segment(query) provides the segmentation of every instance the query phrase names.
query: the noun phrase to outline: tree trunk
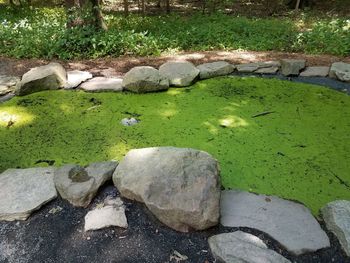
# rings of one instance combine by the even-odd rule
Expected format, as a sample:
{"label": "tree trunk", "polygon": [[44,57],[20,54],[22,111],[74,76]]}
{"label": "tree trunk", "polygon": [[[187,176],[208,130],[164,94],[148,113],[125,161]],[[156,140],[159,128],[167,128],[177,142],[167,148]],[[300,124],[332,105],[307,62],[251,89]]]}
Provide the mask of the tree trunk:
{"label": "tree trunk", "polygon": [[123,0],[124,10],[124,15],[127,16],[129,15],[129,5],[128,0]]}
{"label": "tree trunk", "polygon": [[92,13],[94,17],[94,23],[97,29],[107,30],[108,29],[107,26],[104,21],[101,9],[100,8],[100,0],[90,0],[92,5]]}
{"label": "tree trunk", "polygon": [[170,14],[171,10],[170,4],[170,0],[165,0],[166,2],[166,13],[169,14]]}
{"label": "tree trunk", "polygon": [[142,16],[145,16],[146,10],[145,4],[145,0],[141,0],[142,9],[141,10]]}
{"label": "tree trunk", "polygon": [[300,2],[300,0],[298,0],[296,1],[295,10],[298,11],[299,10]]}

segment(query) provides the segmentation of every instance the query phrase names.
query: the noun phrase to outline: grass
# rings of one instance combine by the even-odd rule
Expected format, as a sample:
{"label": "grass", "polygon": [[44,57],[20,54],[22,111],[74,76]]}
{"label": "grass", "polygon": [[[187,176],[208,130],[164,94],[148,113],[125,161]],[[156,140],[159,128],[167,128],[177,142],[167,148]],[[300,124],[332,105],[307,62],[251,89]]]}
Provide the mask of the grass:
{"label": "grass", "polygon": [[[87,164],[91,162],[114,159],[120,160],[129,149],[156,146],[166,146],[189,147],[203,150],[208,152],[218,159],[221,167],[222,183],[224,187],[276,195],[305,203],[316,215],[320,207],[336,199],[349,199],[350,167],[347,157],[350,150],[350,97],[344,94],[317,86],[275,80],[252,78],[227,77],[202,81],[189,88],[181,89],[171,89],[166,92],[148,94],[112,93],[91,94],[82,92],[66,91],[53,91],[41,92],[23,97],[17,97],[6,103],[0,105],[0,171],[13,167],[30,167],[44,165],[35,163],[41,160],[54,160],[56,166],[69,163]],[[121,118],[136,116],[142,121],[135,126],[125,127],[120,124]],[[273,113],[255,118],[251,117],[266,111],[273,111]],[[15,123],[7,128],[9,119]]]}
{"label": "grass", "polygon": [[303,15],[296,18],[254,18],[236,17],[218,13],[211,15],[196,14],[189,16],[182,16],[178,15],[142,17],[137,15],[132,15],[126,18],[118,14],[111,13],[104,16],[109,27],[109,32],[97,32],[88,26],[70,29],[65,29],[66,15],[64,9],[56,8],[38,8],[15,10],[3,7],[0,11],[0,54],[20,58],[59,58],[63,59],[84,58],[93,58],[109,56],[132,55],[146,56],[151,55],[159,55],[164,52],[211,50],[234,50],[241,49],[245,50],[264,51],[272,50],[290,52],[298,52],[314,54],[330,54],[342,56],[350,56],[350,20],[343,18],[318,17]]}

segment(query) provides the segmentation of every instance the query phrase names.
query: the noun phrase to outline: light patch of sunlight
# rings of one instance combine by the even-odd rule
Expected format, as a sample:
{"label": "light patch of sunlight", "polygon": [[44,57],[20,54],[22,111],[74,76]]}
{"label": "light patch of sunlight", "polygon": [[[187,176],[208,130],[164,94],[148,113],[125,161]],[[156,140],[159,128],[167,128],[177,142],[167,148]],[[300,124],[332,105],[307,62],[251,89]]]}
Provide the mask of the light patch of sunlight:
{"label": "light patch of sunlight", "polygon": [[65,114],[72,113],[73,111],[73,107],[70,106],[66,104],[61,104],[60,107],[61,111],[65,113]]}
{"label": "light patch of sunlight", "polygon": [[160,113],[160,115],[166,118],[175,116],[178,112],[177,110],[173,109],[167,109]]}
{"label": "light patch of sunlight", "polygon": [[239,117],[231,115],[225,117],[224,118],[219,120],[219,123],[221,126],[233,128],[241,127],[245,127],[249,125],[245,120]]}
{"label": "light patch of sunlight", "polygon": [[207,128],[208,130],[211,134],[216,135],[218,134],[218,128],[214,125],[211,123],[207,121],[203,123]]}
{"label": "light patch of sunlight", "polygon": [[16,127],[31,123],[34,119],[34,115],[31,114],[26,112],[26,110],[18,107],[6,107],[8,108],[4,108],[0,109],[0,126],[4,127],[8,127],[12,126]]}
{"label": "light patch of sunlight", "polygon": [[175,96],[175,95],[179,95],[179,94],[183,93],[183,90],[177,89],[169,89],[167,92],[167,94]]}
{"label": "light patch of sunlight", "polygon": [[110,159],[117,160],[121,160],[128,151],[131,150],[131,147],[129,147],[126,141],[120,141],[115,145],[111,147],[110,146],[109,153]]}

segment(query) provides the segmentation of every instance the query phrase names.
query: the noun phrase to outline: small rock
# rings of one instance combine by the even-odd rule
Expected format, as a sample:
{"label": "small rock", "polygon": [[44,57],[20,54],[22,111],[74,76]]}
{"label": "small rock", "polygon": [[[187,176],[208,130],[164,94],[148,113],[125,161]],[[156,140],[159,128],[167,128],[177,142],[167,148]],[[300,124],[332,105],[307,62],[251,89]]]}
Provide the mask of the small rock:
{"label": "small rock", "polygon": [[339,200],[329,203],[324,207],[321,210],[322,215],[328,229],[333,232],[338,239],[344,251],[346,252],[347,256],[350,256],[350,201],[342,200]]}
{"label": "small rock", "polygon": [[305,68],[306,64],[306,61],[304,60],[292,59],[282,59],[281,62],[281,71],[284,76],[290,76],[295,75],[295,76],[299,75],[300,71]]}
{"label": "small rock", "polygon": [[197,67],[200,71],[200,79],[204,79],[227,75],[233,72],[234,68],[235,67],[231,64],[227,62],[223,61],[219,61],[215,62],[202,64]]}
{"label": "small rock", "polygon": [[38,209],[43,205],[56,198],[57,194],[54,184],[53,178],[54,174],[54,168],[49,167],[47,168],[12,169],[7,170],[0,175],[0,220],[10,221],[17,220],[26,220],[32,212]]}
{"label": "small rock", "polygon": [[124,228],[128,227],[127,219],[125,213],[125,209],[123,203],[119,197],[114,200],[109,199],[106,203],[108,204],[101,208],[97,208],[91,211],[89,211],[85,217],[85,223],[84,230],[87,231],[92,230],[96,230],[112,226],[116,226]]}
{"label": "small rock", "polygon": [[313,67],[307,67],[304,71],[300,73],[300,76],[305,77],[327,77],[329,73],[330,67],[324,66],[317,66]]}
{"label": "small rock", "polygon": [[148,66],[141,66],[132,68],[129,72],[127,72],[123,79],[122,86],[126,89],[133,92],[140,93],[153,92],[157,91],[166,90],[169,88],[169,81],[164,77],[160,74],[158,70],[152,67]]}
{"label": "small rock", "polygon": [[94,77],[86,82],[85,82],[79,86],[79,89],[83,90],[87,92],[119,92],[123,90],[122,83],[123,79],[119,78]]}
{"label": "small rock", "polygon": [[308,252],[312,252],[330,246],[329,239],[309,210],[303,205],[273,196],[259,195],[247,192],[230,190],[231,191],[223,191],[221,195],[221,225],[231,227],[247,227],[257,229],[266,233],[276,240],[290,252],[299,255]]}
{"label": "small rock", "polygon": [[207,153],[189,148],[161,147],[155,147],[151,148],[137,149],[128,152],[125,157],[118,166],[113,176],[114,183],[121,195],[129,199],[136,200],[144,203],[151,212],[163,223],[176,230],[183,232],[187,232],[192,229],[199,230],[206,229],[217,224],[219,219],[220,184],[218,162]]}
{"label": "small rock", "polygon": [[215,258],[220,262],[227,263],[231,263],[235,262],[240,263],[259,263],[263,262],[276,263],[290,263],[290,261],[282,256],[276,252],[267,248],[267,247],[263,241],[257,237],[253,235],[239,231],[231,233],[226,233],[213,236],[208,239],[209,245],[212,252]]}
{"label": "small rock", "polygon": [[67,82],[65,88],[66,89],[73,89],[80,85],[83,82],[87,80],[92,78],[92,74],[90,72],[84,71],[75,70],[73,71],[68,71],[67,74]]}
{"label": "small rock", "polygon": [[54,214],[58,213],[63,210],[63,208],[59,206],[58,206],[56,207],[55,207],[51,209],[50,209],[48,213],[50,214]]}
{"label": "small rock", "polygon": [[121,120],[121,124],[125,126],[132,126],[138,124],[140,121],[139,120],[132,117],[133,118],[125,118]]}
{"label": "small rock", "polygon": [[41,91],[46,90],[53,90],[63,88],[66,86],[67,78],[67,74],[63,66],[58,63],[50,63],[50,64],[33,68],[23,75],[20,83],[16,89],[16,94],[20,96],[27,95],[32,93]]}
{"label": "small rock", "polygon": [[189,259],[188,258],[186,255],[182,255],[182,254],[175,250],[174,250],[172,254],[170,256],[169,260],[171,263],[174,259],[177,262],[185,261]]}
{"label": "small rock", "polygon": [[15,95],[14,93],[9,93],[3,96],[0,96],[0,103],[6,102],[7,101],[13,98]]}
{"label": "small rock", "polygon": [[62,198],[70,202],[72,205],[80,207],[87,207],[90,203],[92,199],[96,194],[100,186],[103,185],[106,181],[110,180],[115,169],[119,163],[111,161],[112,162],[105,162],[95,163],[91,164],[85,168],[78,165],[67,165],[60,168],[56,170],[54,178],[55,183],[56,187]]}
{"label": "small rock", "polygon": [[20,78],[16,77],[9,76],[3,75],[2,75],[0,77],[0,96],[2,96],[15,91],[15,90],[17,86],[20,81]]}
{"label": "small rock", "polygon": [[165,77],[169,80],[169,84],[173,86],[178,86],[180,87],[192,85],[198,76],[200,71],[191,63],[186,61],[176,61],[174,62],[167,62],[164,64],[160,66],[159,71],[161,75]]}
{"label": "small rock", "polygon": [[330,77],[332,78],[342,80],[340,81],[350,82],[350,64],[348,63],[340,62],[336,62],[332,64],[329,74]]}

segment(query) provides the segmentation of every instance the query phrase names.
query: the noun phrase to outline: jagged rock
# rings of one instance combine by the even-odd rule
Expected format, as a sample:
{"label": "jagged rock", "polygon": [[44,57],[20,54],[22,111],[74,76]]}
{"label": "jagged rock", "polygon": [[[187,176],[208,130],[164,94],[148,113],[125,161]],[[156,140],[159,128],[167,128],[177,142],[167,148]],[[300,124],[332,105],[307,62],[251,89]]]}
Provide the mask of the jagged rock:
{"label": "jagged rock", "polygon": [[36,92],[46,90],[53,90],[63,88],[66,86],[67,78],[67,74],[63,66],[58,63],[50,63],[50,64],[33,68],[23,75],[22,79],[20,83],[16,89],[16,94],[20,96],[25,95]]}
{"label": "jagged rock", "polygon": [[304,71],[300,73],[300,76],[305,77],[324,77],[328,76],[330,68],[326,66],[317,66],[313,67],[307,67]]}
{"label": "jagged rock", "polygon": [[328,229],[334,233],[338,239],[344,251],[346,252],[347,256],[350,256],[350,201],[344,200],[338,200],[327,204],[326,206],[321,209],[321,213]]}
{"label": "jagged rock", "polygon": [[53,178],[54,174],[54,168],[31,168],[27,169],[8,169],[0,175],[0,220],[10,221],[17,220],[26,220],[32,212],[38,209],[43,205],[56,198],[57,194],[54,184]]}
{"label": "jagged rock", "polygon": [[336,62],[332,64],[329,74],[330,77],[332,78],[342,80],[340,81],[350,82],[350,64],[348,63],[340,62]]}
{"label": "jagged rock", "polygon": [[125,74],[124,79],[123,78],[122,86],[126,89],[133,92],[140,93],[152,92],[156,91],[167,90],[169,87],[169,83],[168,79],[162,76],[161,75],[158,70],[152,67],[148,66],[138,66],[140,67],[135,67]]}
{"label": "jagged rock", "polygon": [[90,72],[84,71],[75,70],[71,71],[68,71],[67,74],[67,82],[65,88],[66,89],[73,89],[77,87],[83,82],[87,80],[92,78],[92,74]]}
{"label": "jagged rock", "polygon": [[241,191],[229,190],[231,191],[223,191],[221,195],[221,225],[231,227],[247,227],[257,229],[266,233],[276,240],[290,252],[299,255],[308,252],[312,252],[330,246],[329,238],[307,208],[301,204],[289,201],[273,196],[259,195]]}
{"label": "jagged rock", "polygon": [[124,79],[118,78],[117,78],[95,77],[85,82],[79,86],[79,89],[83,90],[87,92],[119,92],[123,90],[122,84],[123,80]]}
{"label": "jagged rock", "polygon": [[278,70],[280,66],[280,63],[277,61],[265,61],[267,62],[262,62],[248,63],[240,64],[236,66],[238,72],[246,73],[250,73],[269,74],[275,74]]}
{"label": "jagged rock", "polygon": [[212,78],[214,77],[227,75],[231,73],[232,73],[235,67],[231,64],[227,62],[223,61],[219,61],[215,62],[202,64],[197,67],[200,71],[199,75],[201,80],[202,79]]}
{"label": "jagged rock", "polygon": [[213,236],[208,239],[209,244],[211,251],[216,259],[220,262],[227,263],[231,263],[235,262],[240,263],[259,263],[263,262],[276,263],[290,263],[290,261],[282,256],[276,252],[267,248],[266,244],[262,240],[255,236],[250,234],[238,231],[231,233],[225,233]]}
{"label": "jagged rock", "polygon": [[110,199],[105,201],[105,205],[103,207],[99,207],[87,213],[85,217],[85,223],[84,230],[86,231],[93,230],[97,230],[108,227],[112,226],[116,226],[124,228],[128,227],[127,219],[125,213],[125,208],[121,199],[119,197],[115,199]]}
{"label": "jagged rock", "polygon": [[186,61],[176,61],[174,62],[167,62],[164,64],[160,66],[159,71],[161,75],[165,77],[169,80],[169,84],[173,86],[178,86],[180,87],[192,85],[198,76],[200,71],[191,63]]}
{"label": "jagged rock", "polygon": [[276,74],[278,72],[279,68],[280,67],[272,66],[270,67],[266,67],[260,68],[255,71],[255,73],[262,74]]}
{"label": "jagged rock", "polygon": [[96,194],[100,186],[104,184],[106,181],[110,180],[114,171],[118,164],[117,162],[110,161],[112,162],[103,162],[95,163],[91,164],[85,168],[78,165],[67,165],[60,168],[56,170],[54,178],[55,183],[56,187],[62,198],[70,202],[72,205],[80,207],[87,207],[90,203],[93,198]]}
{"label": "jagged rock", "polygon": [[282,59],[281,62],[281,71],[284,76],[299,75],[300,71],[305,68],[306,64],[306,61],[304,60],[292,59]]}
{"label": "jagged rock", "polygon": [[161,222],[178,231],[187,232],[192,229],[199,230],[208,228],[217,224],[219,219],[219,205],[220,193],[219,170],[217,161],[211,157],[208,153],[188,148],[162,147],[149,148],[130,150],[118,166],[113,175],[113,182],[123,197],[145,203],[148,208]]}

